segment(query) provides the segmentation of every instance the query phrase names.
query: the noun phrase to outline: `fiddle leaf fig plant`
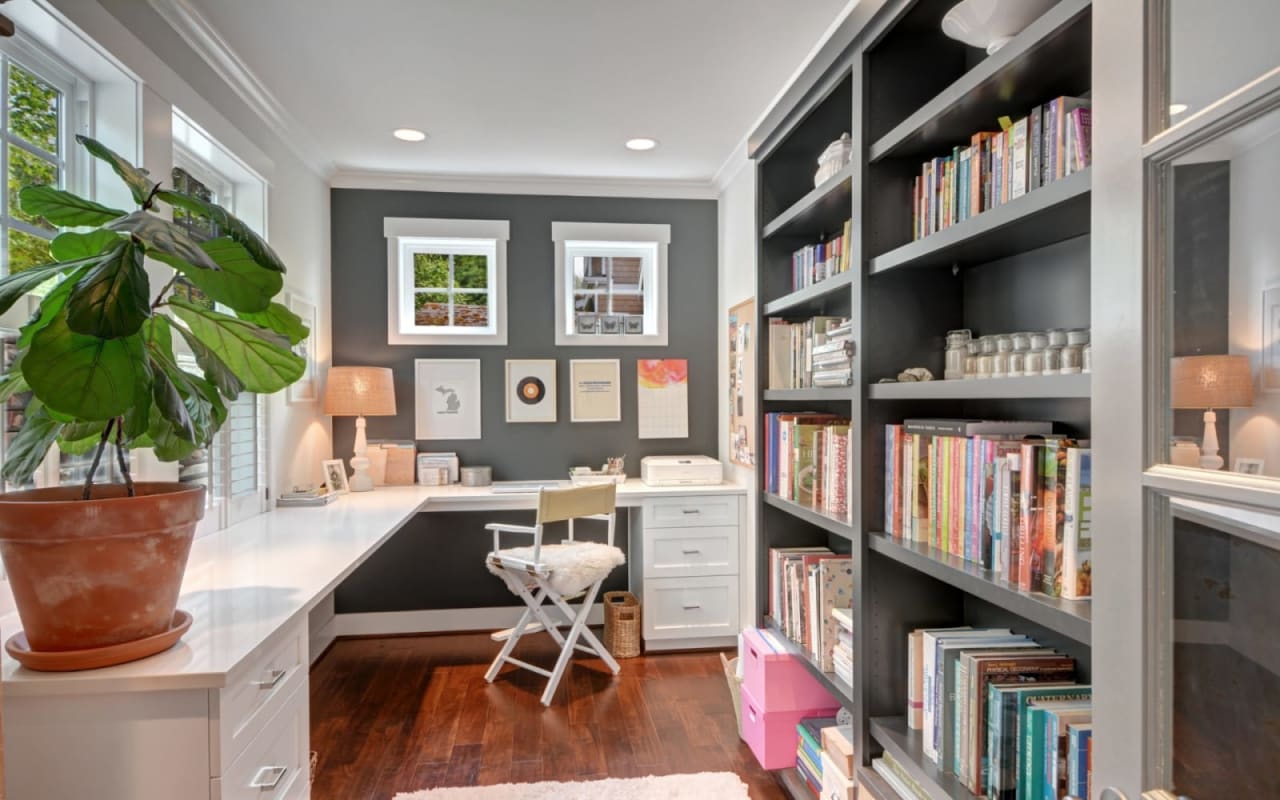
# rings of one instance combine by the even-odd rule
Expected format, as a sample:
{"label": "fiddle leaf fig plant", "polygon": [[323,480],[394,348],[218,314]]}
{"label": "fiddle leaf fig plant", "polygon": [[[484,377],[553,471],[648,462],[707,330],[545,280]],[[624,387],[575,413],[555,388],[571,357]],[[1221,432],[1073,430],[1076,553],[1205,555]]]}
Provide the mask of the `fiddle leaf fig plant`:
{"label": "fiddle leaf fig plant", "polygon": [[[310,334],[300,318],[272,299],[282,290],[285,267],[271,247],[249,227],[220,206],[191,195],[163,188],[140,169],[92,138],[75,137],[92,156],[107,163],[127,186],[139,209],[114,209],[50,186],[23,187],[18,196],[22,211],[68,229],[50,242],[52,262],[0,278],[0,314],[38,286],[54,281],[33,317],[20,329],[17,355],[8,373],[0,377],[0,402],[19,392],[31,392],[25,422],[9,445],[2,476],[13,483],[27,482],[55,442],[64,453],[96,453],[82,495],[89,498],[93,475],[108,445],[113,444],[131,496],[134,492],[124,453],[131,447],[152,447],[160,460],[177,461],[208,445],[227,418],[227,404],[242,392],[267,393],[279,391],[302,376],[306,363],[289,349]],[[211,239],[192,232],[160,213],[160,202],[208,220],[217,235]],[[170,292],[179,277],[229,312],[220,311]],[[173,270],[166,283],[154,294],[146,264],[148,257]],[[174,347],[180,341],[194,357],[199,375],[180,368]]]}

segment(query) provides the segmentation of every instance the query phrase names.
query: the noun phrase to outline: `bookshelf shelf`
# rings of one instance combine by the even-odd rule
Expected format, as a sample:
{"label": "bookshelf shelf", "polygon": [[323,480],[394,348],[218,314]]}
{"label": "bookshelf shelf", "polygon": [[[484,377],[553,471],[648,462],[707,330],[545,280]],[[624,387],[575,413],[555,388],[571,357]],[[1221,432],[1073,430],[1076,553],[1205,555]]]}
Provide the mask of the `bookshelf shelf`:
{"label": "bookshelf shelf", "polygon": [[1090,85],[1091,0],[1062,0],[995,53],[985,59],[871,145],[869,159],[872,163],[891,158],[911,158],[920,160],[943,155],[951,146],[966,146],[975,132],[992,129],[999,114],[1018,119],[1035,106],[1056,96],[1077,94]]}
{"label": "bookshelf shelf", "polygon": [[937,765],[924,757],[920,732],[908,729],[905,717],[871,717],[869,723],[871,736],[895,759],[922,788],[931,800],[975,800],[975,796],[953,775],[944,773]]}
{"label": "bookshelf shelf", "polygon": [[873,275],[902,267],[968,266],[992,261],[1088,233],[1090,229],[1090,189],[1091,169],[1086,169],[1032,191],[1013,201],[989,210],[935,233],[891,250],[870,260],[869,274]]}
{"label": "bookshelf shelf", "polygon": [[880,775],[872,767],[860,766],[857,769],[857,783],[860,792],[865,792],[874,800],[900,800],[899,796]]}
{"label": "bookshelf shelf", "polygon": [[1037,593],[1020,591],[987,570],[960,557],[942,553],[926,545],[900,542],[881,532],[868,535],[868,542],[871,550],[977,597],[1002,607],[1026,619],[1084,644],[1089,644],[1091,636],[1091,604],[1089,600],[1072,601]]}
{"label": "bookshelf shelf", "polygon": [[794,402],[817,401],[852,401],[856,390],[852,385],[842,387],[819,387],[803,389],[789,389],[767,390],[762,394],[765,401],[787,401]]}
{"label": "bookshelf shelf", "polygon": [[854,165],[853,161],[808,193],[764,226],[762,236],[767,239],[777,236],[791,236],[816,238],[823,235],[834,236],[840,233],[846,220],[850,219],[852,180]]}
{"label": "bookshelf shelf", "polygon": [[821,313],[827,309],[828,304],[834,307],[841,305],[837,292],[845,290],[844,306],[848,304],[847,292],[852,283],[854,275],[853,271],[849,270],[764,304],[763,315],[767,317],[791,314],[814,316]]}
{"label": "bookshelf shelf", "polygon": [[789,767],[773,771],[774,777],[793,800],[813,800],[813,794],[798,773],[795,767]]}
{"label": "bookshelf shelf", "polygon": [[880,384],[873,384],[868,387],[870,400],[972,399],[1086,398],[1091,396],[1091,374],[1079,374],[1019,377],[979,380],[949,380]]}
{"label": "bookshelf shelf", "polygon": [[853,686],[839,679],[836,675],[822,671],[820,665],[811,659],[808,653],[784,634],[772,618],[765,617],[766,627],[777,634],[787,648],[806,668],[813,675],[831,692],[842,705],[852,711],[854,702]]}
{"label": "bookshelf shelf", "polygon": [[810,508],[802,506],[769,493],[762,493],[764,503],[802,520],[819,527],[844,538],[852,540],[854,536],[853,527],[848,523],[840,519]]}

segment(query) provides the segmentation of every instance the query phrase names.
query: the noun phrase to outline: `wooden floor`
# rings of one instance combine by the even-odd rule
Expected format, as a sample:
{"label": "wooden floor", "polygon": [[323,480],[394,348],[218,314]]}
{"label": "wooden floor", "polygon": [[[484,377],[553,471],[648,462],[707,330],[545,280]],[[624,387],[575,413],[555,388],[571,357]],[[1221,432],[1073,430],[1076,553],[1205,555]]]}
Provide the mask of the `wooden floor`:
{"label": "wooden floor", "polygon": [[[390,800],[396,793],[440,786],[463,786],[550,780],[564,781],[712,771],[734,771],[747,783],[755,800],[784,800],[788,797],[739,739],[731,703],[718,653],[662,654],[621,661],[622,673],[615,679],[599,659],[578,655],[564,678],[552,708],[544,709],[538,701],[546,679],[509,666],[492,686],[482,677],[498,646],[481,634],[337,641],[311,670],[311,746],[320,755],[312,800]],[[556,652],[545,634],[522,640],[515,655],[536,664],[552,665]]]}

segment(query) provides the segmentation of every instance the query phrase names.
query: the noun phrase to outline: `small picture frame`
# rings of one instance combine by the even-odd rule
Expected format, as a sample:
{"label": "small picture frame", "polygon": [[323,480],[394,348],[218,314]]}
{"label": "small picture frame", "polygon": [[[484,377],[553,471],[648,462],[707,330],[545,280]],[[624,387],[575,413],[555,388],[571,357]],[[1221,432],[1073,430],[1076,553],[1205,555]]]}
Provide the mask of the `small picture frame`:
{"label": "small picture frame", "polygon": [[1251,458],[1239,457],[1234,460],[1233,471],[1239,473],[1251,475],[1262,475],[1265,463],[1264,459],[1256,458]]}
{"label": "small picture frame", "polygon": [[580,335],[588,335],[596,333],[597,325],[597,314],[584,313],[576,315],[576,332]]}
{"label": "small picture frame", "polygon": [[644,320],[643,316],[627,316],[624,321],[624,330],[627,335],[644,335]]}
{"label": "small picture frame", "polygon": [[602,315],[600,318],[600,330],[601,334],[610,335],[618,335],[622,333],[623,317],[619,315]]}
{"label": "small picture frame", "polygon": [[324,477],[324,483],[331,494],[346,494],[349,490],[348,476],[342,459],[330,459],[322,461],[322,469]]}

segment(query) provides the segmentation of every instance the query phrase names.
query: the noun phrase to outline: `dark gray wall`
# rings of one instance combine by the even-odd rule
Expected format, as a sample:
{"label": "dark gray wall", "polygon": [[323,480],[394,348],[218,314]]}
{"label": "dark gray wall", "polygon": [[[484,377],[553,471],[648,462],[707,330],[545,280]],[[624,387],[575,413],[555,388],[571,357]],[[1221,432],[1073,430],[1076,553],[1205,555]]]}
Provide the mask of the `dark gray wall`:
{"label": "dark gray wall", "polygon": [[[600,465],[608,455],[626,454],[628,474],[638,475],[640,457],[651,454],[716,453],[717,444],[717,253],[717,207],[715,201],[533,196],[334,189],[331,196],[333,331],[333,364],[387,366],[395,372],[398,416],[368,419],[368,437],[406,439],[414,436],[414,358],[480,358],[482,378],[482,440],[417,442],[419,450],[457,451],[463,464],[492,465],[495,479],[560,478],[575,464]],[[510,220],[507,264],[508,346],[394,346],[386,344],[387,273],[384,217],[425,217]],[[552,221],[670,224],[671,238],[668,255],[669,347],[556,347],[554,343],[554,245],[551,239]],[[482,523],[499,515],[430,514],[412,521],[337,590],[338,613],[510,605],[514,600],[481,563],[488,546]],[[689,439],[638,440],[635,360],[662,357],[689,359]],[[558,422],[553,424],[507,424],[504,405],[504,360],[511,358],[553,358],[557,360]],[[621,360],[622,421],[618,423],[569,423],[569,360],[576,358],[617,358]],[[335,457],[349,458],[355,428],[351,418],[334,419]]]}

